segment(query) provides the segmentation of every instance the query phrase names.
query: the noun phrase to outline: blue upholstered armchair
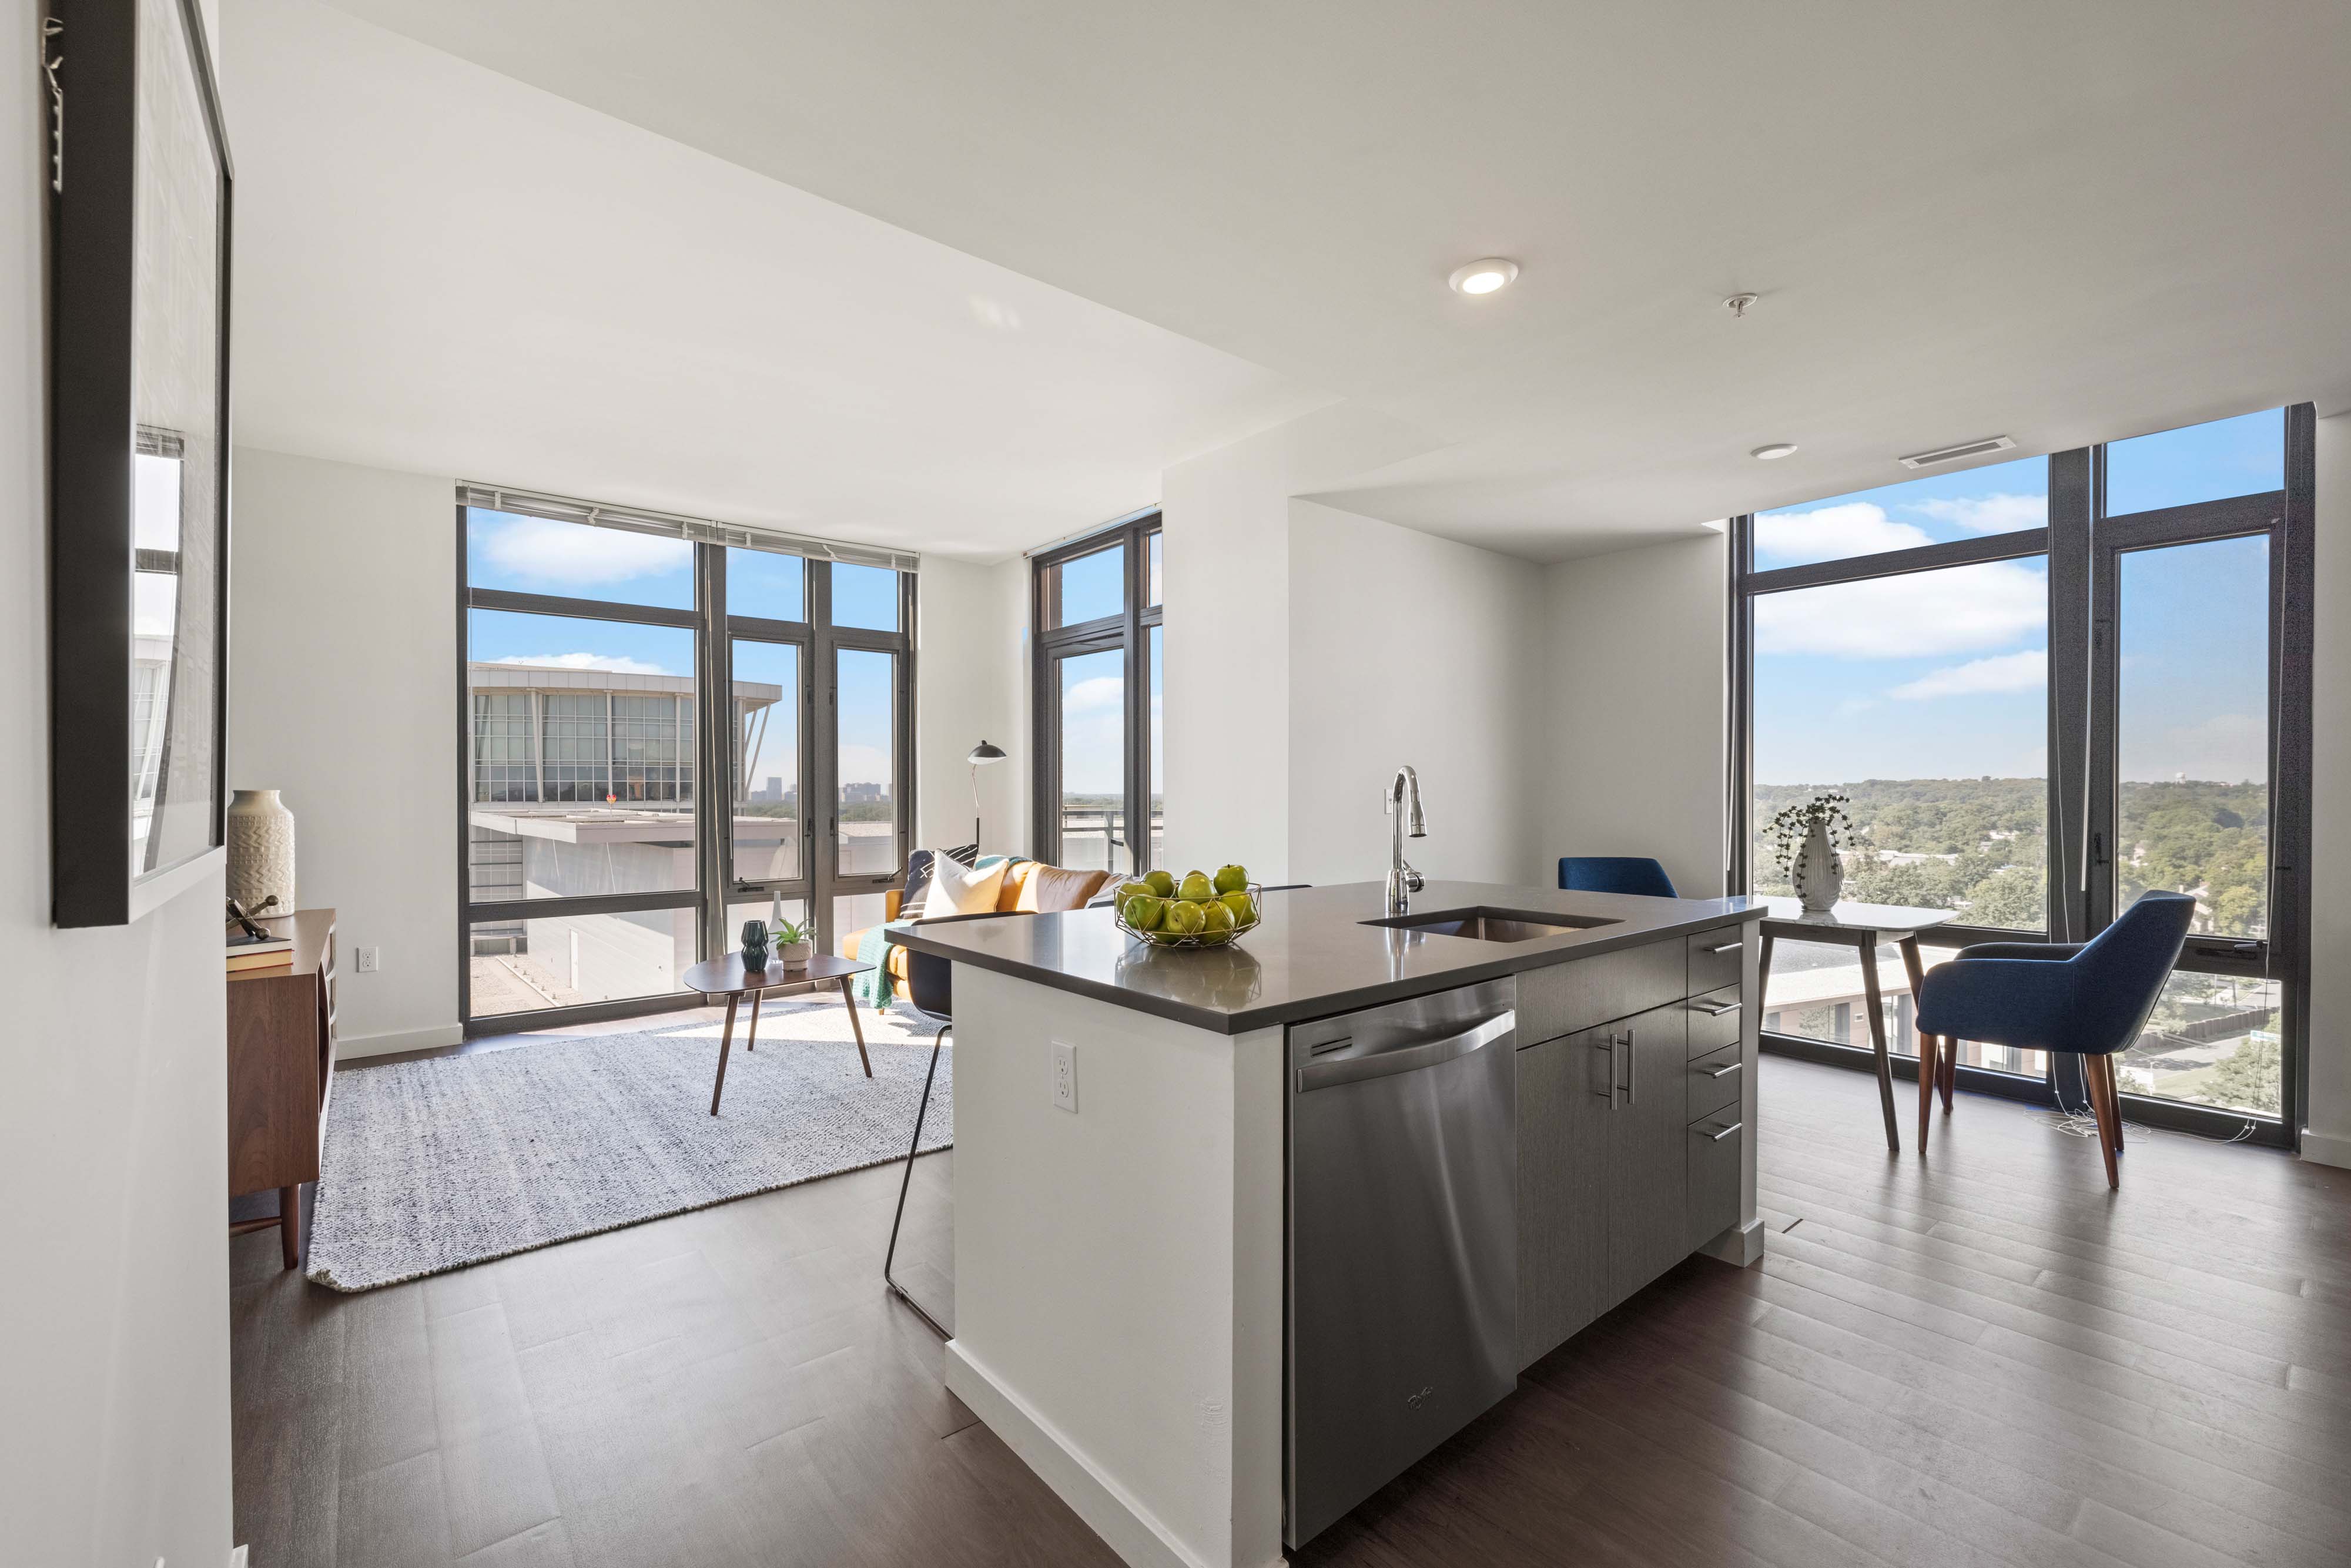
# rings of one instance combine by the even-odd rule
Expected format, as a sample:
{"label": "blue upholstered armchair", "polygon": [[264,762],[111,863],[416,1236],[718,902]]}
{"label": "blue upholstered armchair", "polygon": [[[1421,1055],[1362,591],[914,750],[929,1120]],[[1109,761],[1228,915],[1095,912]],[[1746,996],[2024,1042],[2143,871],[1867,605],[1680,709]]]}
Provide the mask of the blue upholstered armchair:
{"label": "blue upholstered armchair", "polygon": [[1558,862],[1559,887],[1563,890],[1581,891],[1672,898],[1677,896],[1673,883],[1658,861],[1645,857],[1562,856]]}
{"label": "blue upholstered armchair", "polygon": [[2150,1015],[2184,945],[2196,906],[2186,894],[2149,890],[2089,944],[1989,944],[1971,946],[1926,974],[1916,999],[1921,1060],[1922,1151],[1926,1143],[1925,1113],[1934,1085],[1940,1082],[1948,1112],[1951,1077],[1940,1043],[1963,1038],[1989,1043],[2081,1055],[2111,1186],[2117,1186],[2122,1135],[2119,1098],[2111,1058],[2134,1042]]}

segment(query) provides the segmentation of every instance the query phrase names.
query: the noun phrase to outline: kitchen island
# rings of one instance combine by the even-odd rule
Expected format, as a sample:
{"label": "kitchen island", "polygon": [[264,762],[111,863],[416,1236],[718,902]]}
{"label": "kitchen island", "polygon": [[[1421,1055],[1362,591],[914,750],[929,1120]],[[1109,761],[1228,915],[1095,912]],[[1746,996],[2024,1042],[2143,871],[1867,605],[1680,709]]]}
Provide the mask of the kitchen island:
{"label": "kitchen island", "polygon": [[[1398,924],[1376,883],[1267,894],[1262,924],[1238,946],[1199,951],[1152,951],[1117,931],[1104,909],[912,928],[900,940],[955,963],[955,1333],[946,1355],[947,1385],[1131,1563],[1271,1564],[1362,1496],[1367,1462],[1393,1474],[1508,1388],[1511,1376],[1694,1250],[1743,1265],[1760,1256],[1753,1147],[1758,901],[1661,899],[1432,882]],[[1389,1235],[1429,1235],[1429,1268],[1377,1271],[1361,1260]],[[1433,1333],[1413,1343],[1418,1324],[1460,1322],[1475,1333]],[[1356,1163],[1334,1180],[1332,1160],[1350,1149]]]}

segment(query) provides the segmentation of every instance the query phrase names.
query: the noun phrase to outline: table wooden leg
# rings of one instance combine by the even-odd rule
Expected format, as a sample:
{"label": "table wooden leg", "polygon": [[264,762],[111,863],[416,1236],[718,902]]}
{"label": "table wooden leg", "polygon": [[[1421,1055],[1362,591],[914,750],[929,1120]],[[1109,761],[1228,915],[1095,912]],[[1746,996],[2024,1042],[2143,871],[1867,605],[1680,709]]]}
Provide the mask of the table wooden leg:
{"label": "table wooden leg", "polygon": [[840,979],[840,986],[852,1027],[865,1075],[870,1079],[873,1076],[864,1040],[853,991],[852,976],[842,976]]}
{"label": "table wooden leg", "polygon": [[1918,1119],[1918,1149],[1923,1155],[1928,1146],[1930,1118],[1936,1090],[1941,1079],[1942,1066],[1938,1038],[1917,1025],[1917,999],[1923,985],[1923,967],[1915,936],[1904,936],[1898,943],[1913,999],[1914,1033],[1917,1043],[1919,1098]]}
{"label": "table wooden leg", "polygon": [[1946,1047],[1941,1056],[1940,1092],[1943,1108],[1946,1114],[1950,1113],[1956,1082],[1956,1071],[1958,1064],[1958,1043],[1955,1038],[1946,1041]]}
{"label": "table wooden leg", "polygon": [[1767,931],[1761,936],[1758,975],[1757,1004],[1760,1011],[1767,1008],[1768,984],[1774,950],[1774,936]]}
{"label": "table wooden leg", "polygon": [[1865,998],[1886,1133],[1890,1153],[1899,1153],[1898,1129],[1892,1086],[1889,1054],[1884,1019],[1881,989],[1876,963],[1876,946],[1874,937],[1865,939],[1860,947],[1865,991]]}
{"label": "table wooden leg", "polygon": [[728,994],[726,1019],[722,1032],[722,1045],[718,1059],[710,1113],[713,1117],[718,1114],[726,1071],[739,998],[739,994]]}
{"label": "table wooden leg", "polygon": [[301,1188],[298,1184],[280,1187],[279,1192],[279,1222],[283,1263],[287,1271],[298,1269],[300,1263]]}
{"label": "table wooden leg", "polygon": [[760,1009],[764,993],[756,990],[753,994],[753,1004],[747,1031],[746,1051],[755,1051],[757,1029],[760,1015]]}

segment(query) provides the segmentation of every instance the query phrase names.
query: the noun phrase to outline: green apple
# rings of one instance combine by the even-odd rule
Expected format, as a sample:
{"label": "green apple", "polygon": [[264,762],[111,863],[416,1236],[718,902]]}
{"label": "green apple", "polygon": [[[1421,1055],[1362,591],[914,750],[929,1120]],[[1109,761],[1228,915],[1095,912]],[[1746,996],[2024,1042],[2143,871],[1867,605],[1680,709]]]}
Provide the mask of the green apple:
{"label": "green apple", "polygon": [[1128,926],[1138,931],[1150,931],[1159,928],[1165,915],[1166,904],[1157,896],[1146,891],[1127,898],[1122,906],[1122,912]]}
{"label": "green apple", "polygon": [[1185,876],[1177,890],[1177,896],[1185,901],[1196,904],[1206,904],[1216,898],[1216,890],[1206,874],[1195,869]]}
{"label": "green apple", "polygon": [[1257,917],[1257,910],[1251,895],[1244,890],[1224,892],[1217,902],[1229,910],[1237,926],[1246,926],[1253,923]]}
{"label": "green apple", "polygon": [[1213,881],[1214,890],[1220,894],[1228,894],[1245,889],[1249,880],[1247,870],[1239,864],[1226,864],[1216,873]]}
{"label": "green apple", "polygon": [[1153,894],[1155,891],[1147,883],[1138,880],[1124,882],[1118,890],[1117,898],[1122,906],[1128,900],[1138,895]]}
{"label": "green apple", "polygon": [[1221,901],[1213,901],[1201,905],[1204,919],[1203,929],[1205,934],[1220,936],[1228,939],[1238,923],[1231,908]]}
{"label": "green apple", "polygon": [[1164,870],[1154,870],[1144,874],[1143,879],[1151,892],[1163,898],[1174,897],[1176,892],[1177,884],[1172,874]]}
{"label": "green apple", "polygon": [[1160,929],[1173,936],[1189,936],[1200,934],[1205,925],[1203,907],[1200,904],[1179,900],[1165,904]]}

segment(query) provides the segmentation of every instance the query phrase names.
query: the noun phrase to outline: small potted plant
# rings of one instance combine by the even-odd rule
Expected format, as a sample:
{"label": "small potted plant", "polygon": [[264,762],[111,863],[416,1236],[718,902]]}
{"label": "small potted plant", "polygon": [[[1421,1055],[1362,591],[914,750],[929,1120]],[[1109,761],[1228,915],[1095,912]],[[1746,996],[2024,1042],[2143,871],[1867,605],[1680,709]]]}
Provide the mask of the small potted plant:
{"label": "small potted plant", "polygon": [[813,944],[802,925],[785,919],[776,925],[772,934],[776,959],[785,969],[806,969],[813,955]]}
{"label": "small potted plant", "polygon": [[1849,844],[1853,828],[1846,809],[1850,801],[1843,792],[1831,791],[1778,811],[1766,825],[1775,842],[1775,859],[1791,879],[1804,914],[1822,914],[1831,909],[1841,895],[1845,874],[1837,850]]}

